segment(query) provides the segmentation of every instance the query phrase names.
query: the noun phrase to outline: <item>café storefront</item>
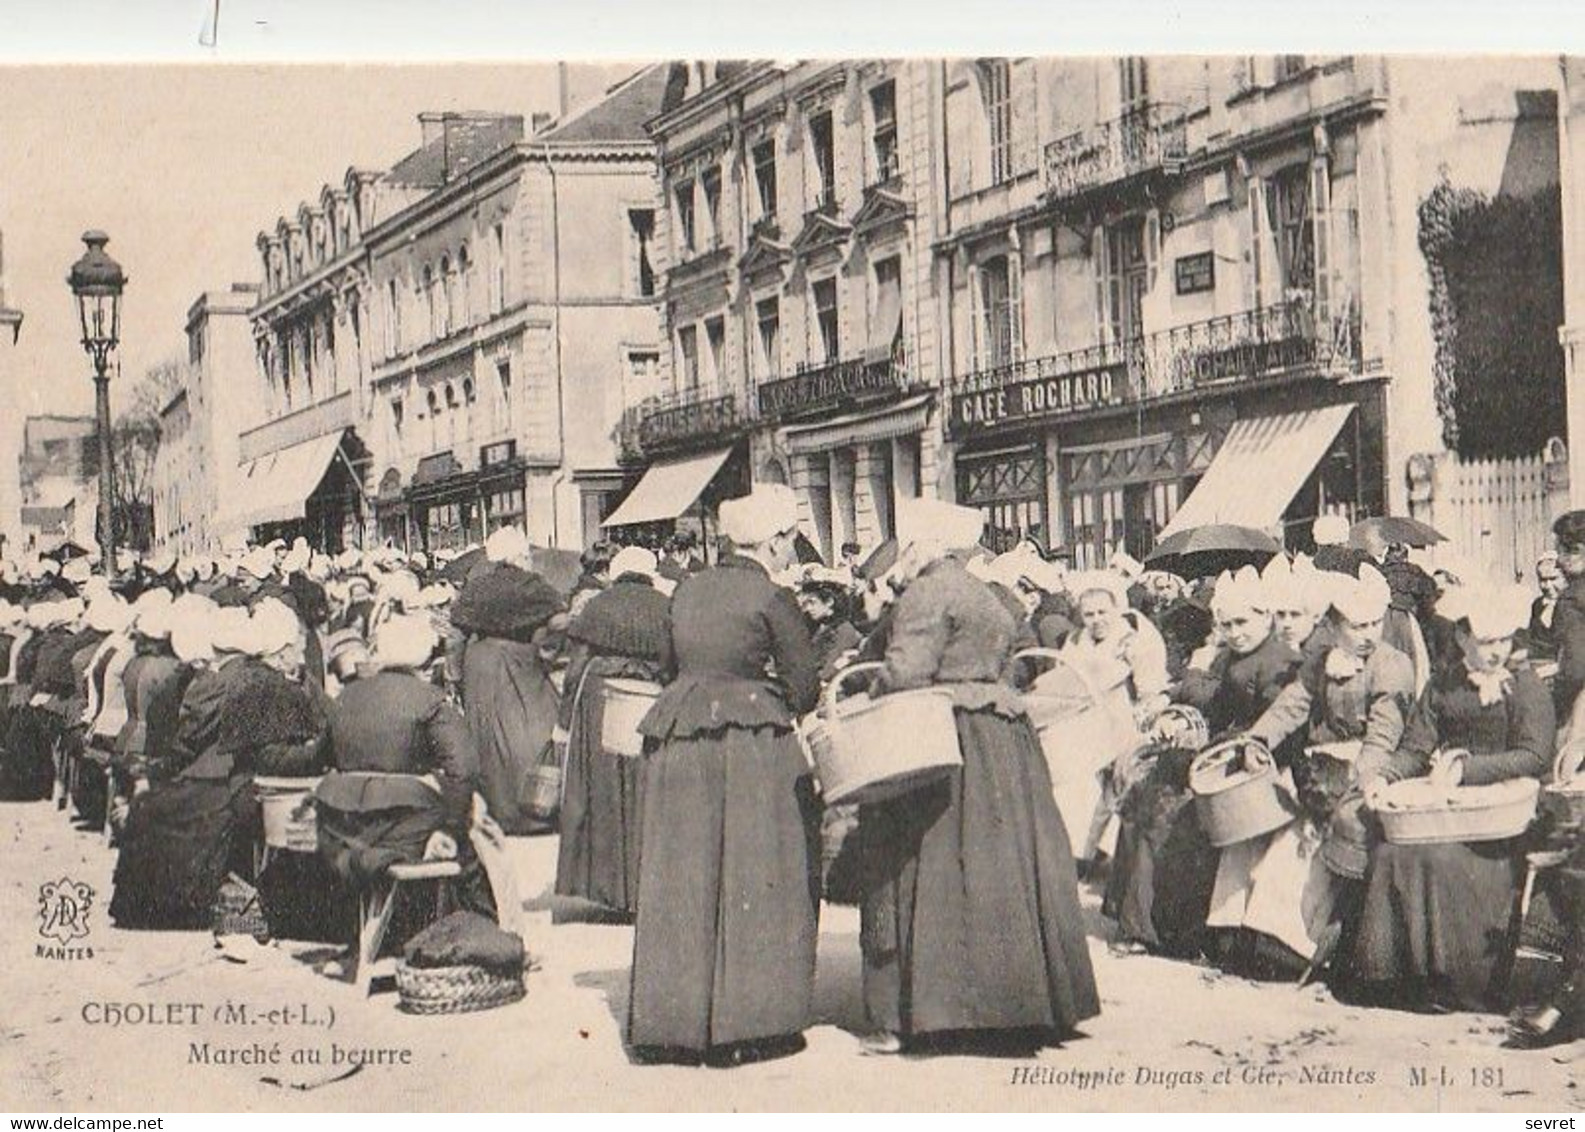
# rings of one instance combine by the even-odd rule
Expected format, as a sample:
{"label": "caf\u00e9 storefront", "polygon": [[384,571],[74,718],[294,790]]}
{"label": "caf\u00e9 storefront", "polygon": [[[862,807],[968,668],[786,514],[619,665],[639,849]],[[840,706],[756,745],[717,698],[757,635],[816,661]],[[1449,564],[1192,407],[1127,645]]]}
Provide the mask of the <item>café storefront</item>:
{"label": "caf\u00e9 storefront", "polygon": [[971,376],[953,386],[946,432],[954,444],[958,499],[987,511],[990,540],[1001,549],[1026,536],[1067,555],[1081,568],[1102,565],[1120,549],[1141,559],[1160,538],[1178,528],[1227,521],[1281,532],[1292,546],[1308,545],[1310,524],[1319,513],[1368,513],[1380,508],[1385,487],[1382,470],[1382,397],[1379,383],[1353,378],[1321,345],[1311,325],[1280,308],[1181,328],[1129,342],[1028,361]]}

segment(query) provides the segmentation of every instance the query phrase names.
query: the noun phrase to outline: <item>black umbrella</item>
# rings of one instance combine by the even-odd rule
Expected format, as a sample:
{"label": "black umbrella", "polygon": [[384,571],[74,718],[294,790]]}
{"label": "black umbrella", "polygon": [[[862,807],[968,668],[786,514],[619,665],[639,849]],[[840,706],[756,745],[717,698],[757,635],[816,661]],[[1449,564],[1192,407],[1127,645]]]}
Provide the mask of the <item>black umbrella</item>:
{"label": "black umbrella", "polygon": [[857,574],[867,581],[873,581],[879,578],[894,566],[898,558],[900,548],[896,539],[887,539],[877,546],[858,568]]}
{"label": "black umbrella", "polygon": [[1349,545],[1357,549],[1366,549],[1365,540],[1372,531],[1379,535],[1386,545],[1404,545],[1412,547],[1427,547],[1447,540],[1442,534],[1428,524],[1415,519],[1399,516],[1382,516],[1364,519],[1354,524],[1350,531]]}
{"label": "black umbrella", "polygon": [[820,552],[800,530],[796,535],[795,542],[795,551],[799,565],[815,564],[824,565],[824,559]]}
{"label": "black umbrella", "polygon": [[51,550],[44,553],[41,557],[52,559],[63,565],[77,558],[89,556],[91,551],[74,542],[69,540],[63,542]]}
{"label": "black umbrella", "polygon": [[439,571],[440,579],[459,586],[465,582],[476,564],[484,560],[484,552],[481,546],[465,551],[445,564]]}
{"label": "black umbrella", "polygon": [[1219,574],[1222,570],[1236,569],[1246,565],[1263,566],[1282,549],[1272,537],[1256,529],[1228,524],[1211,524],[1178,532],[1162,540],[1145,557],[1144,564],[1192,579]]}

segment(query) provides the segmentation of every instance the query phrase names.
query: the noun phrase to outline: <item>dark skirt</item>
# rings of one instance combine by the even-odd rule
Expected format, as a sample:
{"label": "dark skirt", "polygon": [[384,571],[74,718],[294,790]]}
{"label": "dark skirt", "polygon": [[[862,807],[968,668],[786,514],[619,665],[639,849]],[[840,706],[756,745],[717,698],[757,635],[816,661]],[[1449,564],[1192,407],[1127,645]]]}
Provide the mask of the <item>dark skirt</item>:
{"label": "dark skirt", "polygon": [[224,779],[174,779],[158,785],[133,800],[116,865],[110,915],[119,928],[193,930],[209,928],[215,898],[228,871],[251,873],[251,837],[260,819],[249,775],[236,774]]}
{"label": "dark skirt", "polygon": [[800,1033],[812,1021],[819,893],[818,808],[809,767],[798,740],[787,729],[764,726],[751,729],[729,727],[700,735],[670,739],[645,754],[643,841],[627,1036],[632,1047],[702,1053],[716,1047]]}
{"label": "dark skirt", "polygon": [[1046,761],[1028,718],[959,709],[955,717],[965,765],[961,771],[888,803],[861,807],[858,833],[866,893],[860,910],[864,1000],[872,1026],[910,1036],[945,1031],[1036,1029],[1066,1033],[1100,1012],[1068,835],[1054,799]]}
{"label": "dark skirt", "polygon": [[545,762],[546,749],[550,746],[559,704],[535,645],[487,637],[471,642],[464,653],[464,684],[467,720],[478,752],[482,794],[493,817],[508,835],[539,831],[544,824],[531,813],[536,770]]}
{"label": "dark skirt", "polygon": [[1473,1008],[1491,1005],[1505,973],[1511,912],[1523,873],[1513,841],[1408,845],[1382,843],[1373,848],[1353,956],[1353,975],[1366,992],[1373,988],[1395,999],[1412,998],[1434,1000],[1445,1005]]}
{"label": "dark skirt", "polygon": [[55,742],[66,731],[65,722],[59,715],[44,708],[24,703],[12,710],[3,743],[0,747],[0,801],[34,801],[48,799],[51,795],[55,780],[53,750]]}
{"label": "dark skirt", "polygon": [[1202,833],[1186,778],[1192,752],[1166,751],[1159,756],[1146,778],[1132,789],[1121,805],[1118,843],[1103,902],[1103,914],[1117,923],[1120,936],[1165,954],[1191,957],[1205,947],[1206,926],[1220,855]]}
{"label": "dark skirt", "polygon": [[577,696],[569,731],[560,822],[560,840],[555,890],[558,895],[578,897],[620,911],[632,913],[637,907],[642,821],[643,759],[607,753],[602,742],[604,676],[587,669]]}

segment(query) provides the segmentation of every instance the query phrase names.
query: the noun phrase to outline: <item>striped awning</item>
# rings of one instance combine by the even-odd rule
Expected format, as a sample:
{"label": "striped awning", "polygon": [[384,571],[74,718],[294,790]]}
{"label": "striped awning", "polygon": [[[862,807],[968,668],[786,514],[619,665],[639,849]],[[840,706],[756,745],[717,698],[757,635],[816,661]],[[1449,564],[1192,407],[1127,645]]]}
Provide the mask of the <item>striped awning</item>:
{"label": "striped awning", "polygon": [[1338,435],[1354,408],[1351,403],[1289,413],[1236,420],[1202,479],[1157,538],[1157,542],[1177,532],[1217,522],[1264,529],[1280,521],[1289,504]]}
{"label": "striped awning", "polygon": [[260,457],[242,466],[236,481],[234,505],[226,514],[230,526],[245,527],[304,518],[306,502],[323,481],[343,437],[343,432],[338,430]]}
{"label": "striped awning", "polygon": [[734,449],[729,447],[681,459],[653,464],[619,506],[601,525],[605,528],[675,519],[691,507],[720,470]]}

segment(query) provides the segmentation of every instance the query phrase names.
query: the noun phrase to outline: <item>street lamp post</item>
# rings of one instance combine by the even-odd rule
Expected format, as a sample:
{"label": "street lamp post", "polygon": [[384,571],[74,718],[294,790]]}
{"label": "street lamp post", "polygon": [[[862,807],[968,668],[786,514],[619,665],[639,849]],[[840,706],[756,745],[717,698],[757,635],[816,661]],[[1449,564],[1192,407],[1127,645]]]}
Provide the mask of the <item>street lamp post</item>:
{"label": "street lamp post", "polygon": [[99,537],[102,569],[107,577],[114,576],[116,551],[114,524],[114,480],[109,399],[109,356],[119,342],[119,301],[127,279],[120,266],[103,250],[110,238],[102,231],[90,230],[81,237],[88,250],[72,267],[67,281],[78,303],[82,334],[81,344],[92,360],[95,372],[96,416],[100,462],[99,477]]}

